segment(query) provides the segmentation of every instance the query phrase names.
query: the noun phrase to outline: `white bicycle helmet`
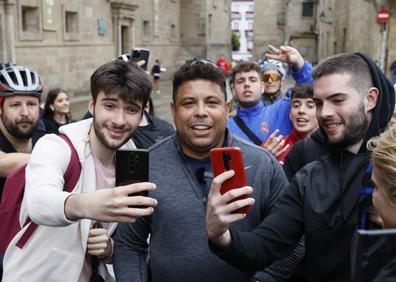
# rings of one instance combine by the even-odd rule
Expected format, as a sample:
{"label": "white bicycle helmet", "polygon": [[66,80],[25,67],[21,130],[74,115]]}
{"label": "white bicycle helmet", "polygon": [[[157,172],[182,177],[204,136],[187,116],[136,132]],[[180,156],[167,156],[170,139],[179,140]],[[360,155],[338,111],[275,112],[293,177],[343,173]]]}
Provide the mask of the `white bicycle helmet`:
{"label": "white bicycle helmet", "polygon": [[38,73],[26,67],[17,65],[11,65],[0,70],[0,97],[6,97],[16,95],[28,95],[33,96],[40,97],[43,91],[43,88]]}
{"label": "white bicycle helmet", "polygon": [[279,72],[283,80],[285,77],[286,72],[282,62],[275,60],[271,59],[267,59],[260,64],[260,69],[261,73],[262,73],[269,70],[275,70]]}
{"label": "white bicycle helmet", "polygon": [[120,60],[121,60],[125,62],[129,62],[131,58],[131,55],[129,54],[122,54],[120,55],[115,59]]}
{"label": "white bicycle helmet", "polygon": [[0,63],[0,69],[6,68],[11,66],[15,66],[15,64],[11,63]]}

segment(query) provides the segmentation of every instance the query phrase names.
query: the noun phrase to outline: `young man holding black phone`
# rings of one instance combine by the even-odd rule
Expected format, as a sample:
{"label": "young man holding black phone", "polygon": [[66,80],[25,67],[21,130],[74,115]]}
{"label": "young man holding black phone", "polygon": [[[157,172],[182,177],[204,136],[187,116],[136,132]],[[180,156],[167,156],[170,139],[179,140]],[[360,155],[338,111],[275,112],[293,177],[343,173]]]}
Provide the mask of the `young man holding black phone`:
{"label": "young man holding black phone", "polygon": [[[150,147],[150,181],[156,184],[157,190],[150,192],[150,197],[157,199],[160,204],[151,216],[139,218],[134,224],[120,223],[114,237],[115,243],[113,259],[114,269],[117,281],[147,281],[149,276],[153,282],[163,281],[248,281],[266,279],[270,281],[281,280],[288,277],[293,271],[294,263],[298,263],[301,253],[295,252],[295,261],[289,258],[283,261],[283,269],[278,262],[263,271],[247,274],[227,265],[210,253],[207,246],[207,238],[205,229],[206,201],[212,179],[212,169],[209,155],[211,148],[226,147],[239,147],[243,153],[247,182],[253,187],[252,196],[256,199],[256,203],[243,221],[234,226],[240,231],[252,231],[267,214],[287,184],[287,180],[277,160],[267,152],[232,135],[226,128],[226,119],[228,108],[226,101],[225,83],[222,71],[210,61],[195,59],[185,63],[175,74],[173,80],[173,100],[171,108],[177,133]],[[150,234],[150,242],[146,242]]]}
{"label": "young man holding black phone", "polygon": [[[71,158],[71,147],[57,135],[47,135],[37,142],[26,170],[25,194],[21,209],[21,218],[29,217],[39,225],[23,248],[18,248],[16,244],[26,228],[19,232],[8,247],[4,260],[4,271],[3,282],[12,281],[89,281],[91,274],[98,272],[105,281],[113,281],[106,269],[104,262],[110,262],[112,254],[112,243],[109,237],[116,227],[115,222],[134,222],[138,217],[150,215],[157,203],[156,199],[140,196],[130,196],[139,192],[155,189],[155,185],[147,182],[115,187],[115,153],[118,148],[136,148],[130,138],[141,119],[144,107],[150,96],[151,84],[146,73],[134,63],[115,60],[98,68],[91,77],[91,85],[92,99],[89,106],[93,114],[93,119],[88,119],[61,127],[60,132],[68,137],[77,153],[82,167],[79,181],[71,193],[63,191],[64,181],[63,176]],[[94,221],[103,223],[103,228],[90,229]],[[98,265],[90,262],[98,259]]]}

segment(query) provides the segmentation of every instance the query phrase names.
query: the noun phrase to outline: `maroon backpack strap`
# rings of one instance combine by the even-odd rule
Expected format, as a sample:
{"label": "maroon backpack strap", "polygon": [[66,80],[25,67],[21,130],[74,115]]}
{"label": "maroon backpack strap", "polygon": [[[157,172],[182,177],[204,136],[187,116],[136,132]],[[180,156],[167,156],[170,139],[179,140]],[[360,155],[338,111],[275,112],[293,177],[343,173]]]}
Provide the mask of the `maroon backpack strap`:
{"label": "maroon backpack strap", "polygon": [[66,135],[62,134],[60,136],[69,146],[71,150],[71,157],[66,171],[64,174],[64,178],[65,182],[63,190],[67,192],[71,192],[75,187],[79,179],[81,172],[81,164],[76,150],[70,140]]}
{"label": "maroon backpack strap", "polygon": [[[81,173],[81,164],[77,152],[69,139],[66,135],[62,134],[60,136],[69,146],[71,150],[71,155],[69,163],[67,168],[64,174],[64,186],[63,191],[70,192],[73,190],[77,183]],[[32,222],[29,216],[25,222],[24,226],[30,222],[31,223],[17,242],[16,246],[22,249],[31,236],[38,226],[36,223]]]}

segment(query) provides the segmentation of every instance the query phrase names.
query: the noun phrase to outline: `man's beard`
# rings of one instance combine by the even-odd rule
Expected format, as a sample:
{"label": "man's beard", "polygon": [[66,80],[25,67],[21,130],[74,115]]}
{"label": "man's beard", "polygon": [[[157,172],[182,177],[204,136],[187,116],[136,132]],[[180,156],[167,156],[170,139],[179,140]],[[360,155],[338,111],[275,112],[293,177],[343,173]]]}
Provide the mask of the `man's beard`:
{"label": "man's beard", "polygon": [[340,147],[345,148],[354,145],[363,140],[366,134],[367,130],[369,126],[369,121],[366,115],[363,103],[361,102],[358,110],[356,114],[352,120],[351,118],[351,123],[345,126],[342,138],[338,140],[334,141],[329,140],[329,144],[333,147]]}
{"label": "man's beard", "polygon": [[[31,119],[27,118],[23,118],[14,124],[8,119],[3,115],[2,116],[2,121],[8,133],[12,136],[17,139],[21,139],[26,140],[30,139],[33,135],[39,124],[39,118],[35,121]],[[18,126],[19,123],[28,123],[32,126],[26,131],[21,130]]]}
{"label": "man's beard", "polygon": [[[107,148],[111,150],[116,150],[122,146],[132,137],[133,133],[133,132],[127,137],[123,141],[116,145],[110,144],[107,140],[104,134],[102,133],[100,125],[97,122],[94,115],[93,119],[93,123],[95,134],[101,143]],[[102,128],[104,128],[104,125],[102,125]]]}

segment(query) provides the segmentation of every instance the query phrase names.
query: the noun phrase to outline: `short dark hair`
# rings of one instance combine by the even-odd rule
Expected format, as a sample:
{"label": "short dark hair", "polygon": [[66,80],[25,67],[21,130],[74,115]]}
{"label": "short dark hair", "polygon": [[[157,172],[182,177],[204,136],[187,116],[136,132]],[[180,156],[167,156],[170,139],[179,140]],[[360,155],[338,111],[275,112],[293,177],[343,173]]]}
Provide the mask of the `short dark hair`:
{"label": "short dark hair", "polygon": [[44,108],[43,117],[46,118],[52,116],[54,112],[51,110],[50,106],[54,104],[54,102],[59,94],[61,93],[65,93],[68,96],[67,92],[60,88],[55,88],[53,89],[52,89],[48,92],[44,106]]}
{"label": "short dark hair", "polygon": [[340,54],[329,57],[321,61],[312,73],[312,77],[316,80],[324,76],[335,74],[341,74],[346,73],[351,75],[351,78],[348,84],[355,89],[361,94],[365,93],[366,90],[373,86],[373,80],[370,71],[369,67],[362,57],[356,54],[348,53],[344,54]]}
{"label": "short dark hair", "polygon": [[175,72],[172,82],[173,86],[173,102],[175,102],[177,92],[180,87],[184,82],[202,79],[203,80],[207,80],[219,85],[219,86],[224,94],[225,101],[227,101],[225,78],[221,69],[211,62],[206,60],[195,59],[188,61]]}
{"label": "short dark hair", "polygon": [[243,61],[239,63],[232,69],[231,77],[231,81],[234,82],[235,77],[237,73],[253,71],[256,71],[259,75],[261,81],[260,68],[258,64],[258,63],[251,61]]}
{"label": "short dark hair", "polygon": [[143,69],[131,61],[126,62],[122,60],[114,60],[101,66],[93,73],[90,80],[91,86],[91,92],[94,103],[95,103],[99,92],[103,91],[105,95],[112,93],[118,94],[123,101],[127,103],[135,101],[141,101],[144,109],[150,97],[152,86],[150,79]]}
{"label": "short dark hair", "polygon": [[296,99],[294,98],[307,99],[312,99],[313,97],[313,86],[309,84],[298,84],[300,85],[295,85],[295,86],[291,88],[291,100]]}

